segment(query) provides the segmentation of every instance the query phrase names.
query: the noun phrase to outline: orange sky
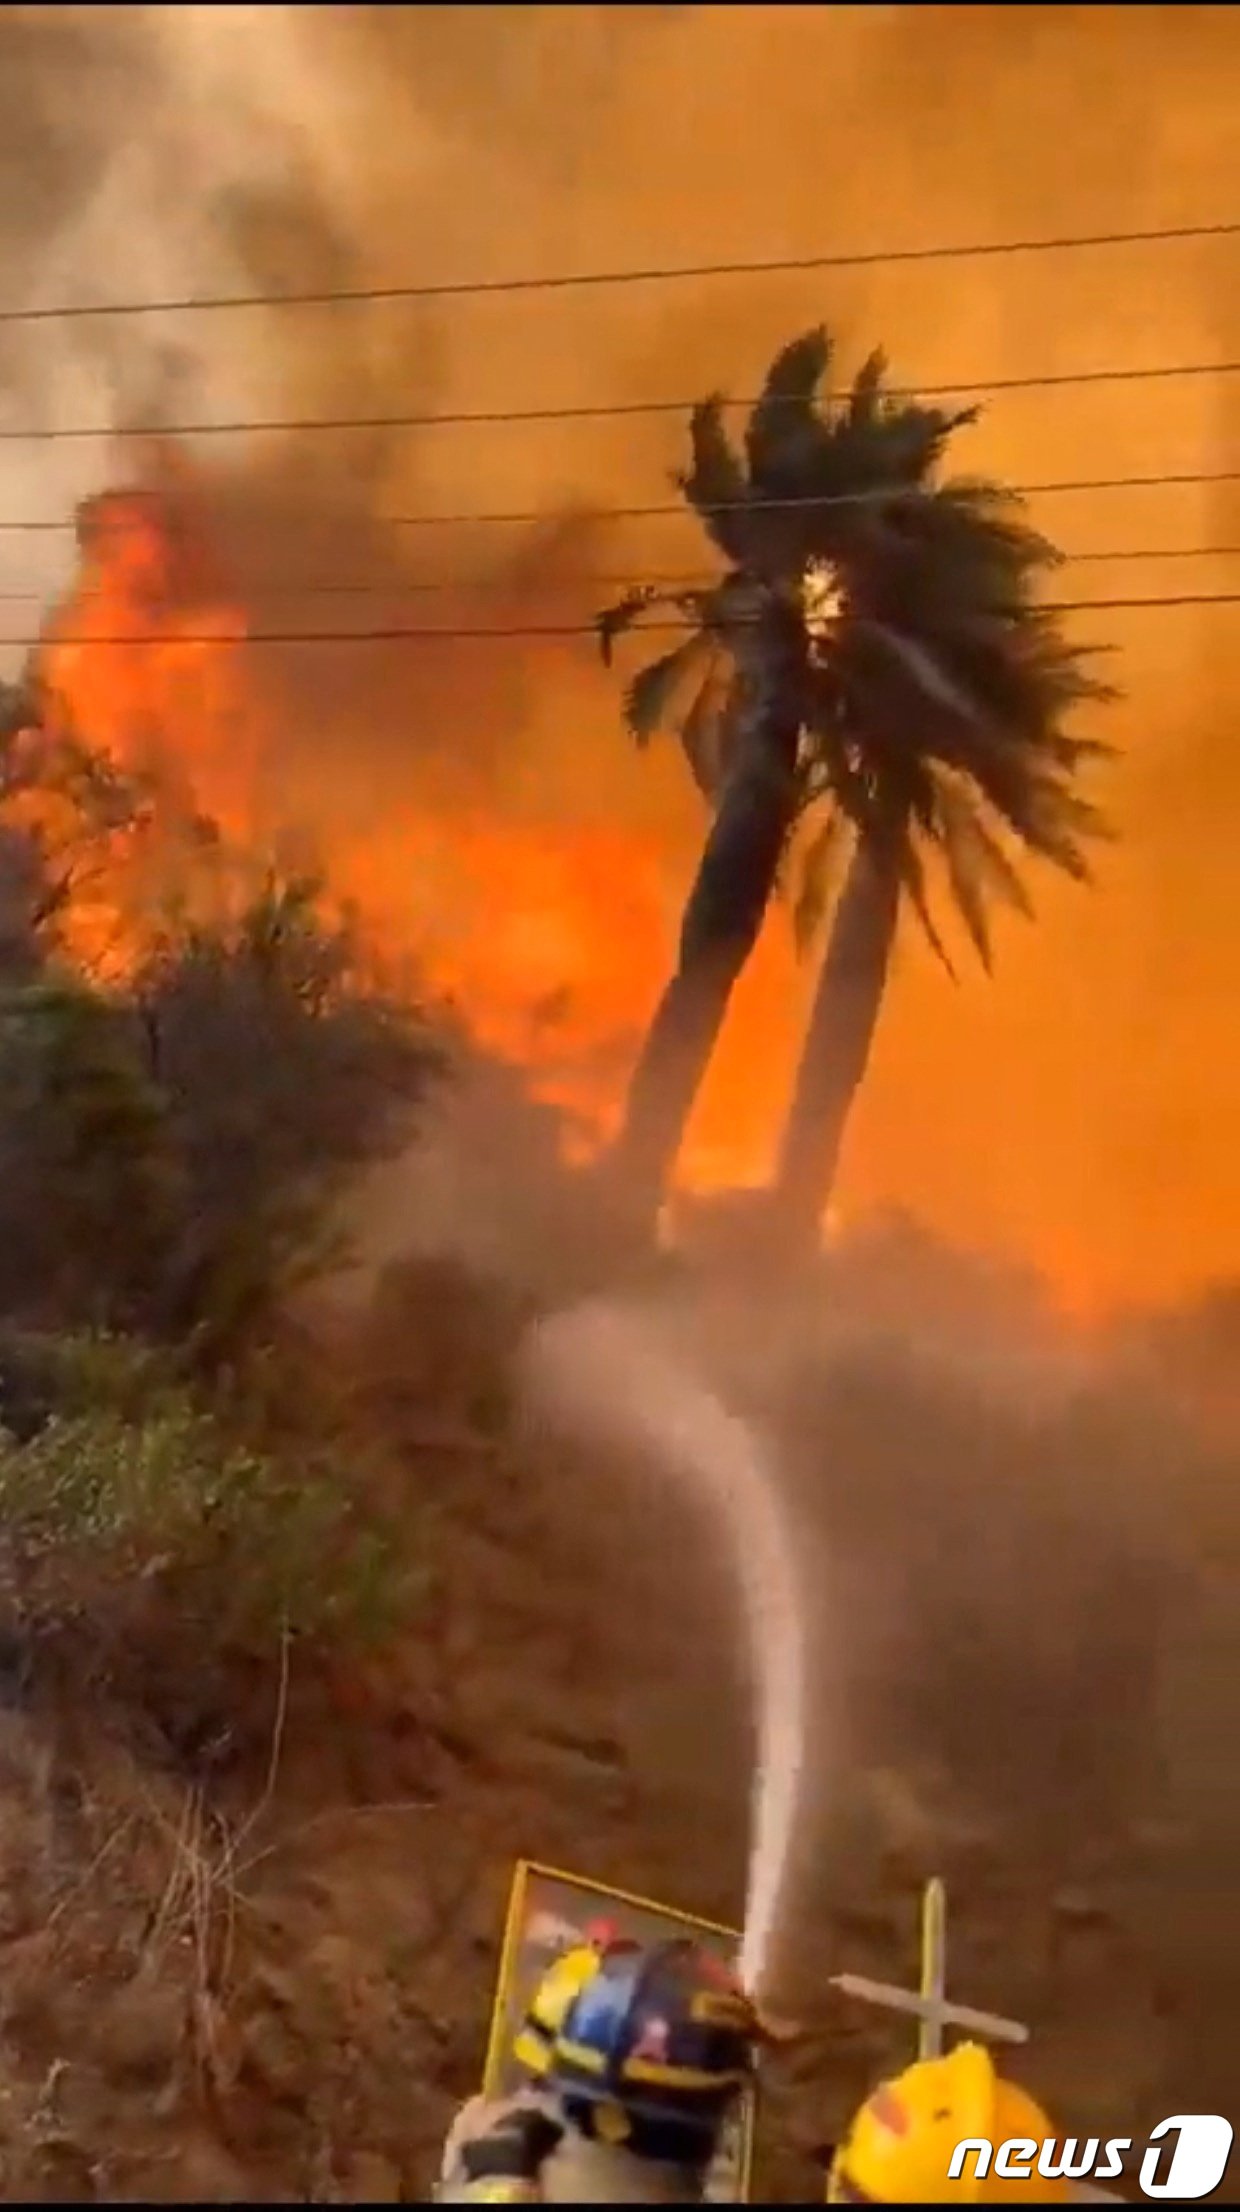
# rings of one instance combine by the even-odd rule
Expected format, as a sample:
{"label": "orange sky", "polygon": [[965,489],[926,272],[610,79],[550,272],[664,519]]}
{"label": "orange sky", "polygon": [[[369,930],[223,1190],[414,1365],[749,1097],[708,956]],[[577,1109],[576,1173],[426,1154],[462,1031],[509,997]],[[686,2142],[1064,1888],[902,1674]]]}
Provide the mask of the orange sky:
{"label": "orange sky", "polygon": [[[1240,72],[1240,28],[1225,8],[256,10],[240,69],[224,9],[147,10],[164,93],[139,140],[118,110],[114,163],[57,244],[60,293],[206,290],[254,280],[346,283],[702,260],[1214,220],[1235,212],[1229,155]],[[843,1203],[906,1202],[947,1233],[1036,1259],[1078,1301],[1168,1294],[1235,1268],[1240,1247],[1240,937],[1233,916],[1240,654],[1234,609],[1096,615],[1128,700],[1107,721],[1125,756],[1103,791],[1122,833],[1091,895],[1039,878],[1039,925],[1002,928],[998,979],[950,985],[911,936],[902,949],[844,1171]],[[447,411],[630,400],[752,383],[781,337],[824,316],[839,327],[847,358],[882,340],[899,379],[932,382],[1237,357],[1234,241],[354,311],[214,318],[102,336],[27,333],[12,373],[24,403],[105,422],[163,392],[166,415]],[[674,757],[632,758],[588,643],[316,648],[260,657],[278,754],[270,806],[328,830],[360,881],[448,945],[463,992],[505,968],[510,1014],[570,1059],[596,1040],[572,1026],[590,991],[631,1024],[653,999],[701,824]],[[681,448],[675,418],[200,444],[218,527],[259,625],[577,620],[601,595],[582,575],[675,567],[699,557],[687,525],[615,525],[523,566],[518,533],[389,533],[383,514],[658,501]],[[1222,379],[997,395],[959,461],[1024,481],[1235,466],[1235,384]],[[745,984],[697,1132],[698,1156],[757,1173],[777,1127],[795,1049],[797,980],[776,937]],[[1232,489],[1046,498],[1036,518],[1071,550],[1240,544]],[[1069,566],[1062,589],[1072,597],[1234,589],[1238,564],[1220,559]],[[15,457],[11,511],[60,511],[119,467],[105,446]],[[289,591],[292,582],[379,581],[373,600]],[[486,591],[410,598],[409,582],[474,577]],[[562,951],[577,1001],[546,985]],[[63,59],[49,102],[74,93]]]}

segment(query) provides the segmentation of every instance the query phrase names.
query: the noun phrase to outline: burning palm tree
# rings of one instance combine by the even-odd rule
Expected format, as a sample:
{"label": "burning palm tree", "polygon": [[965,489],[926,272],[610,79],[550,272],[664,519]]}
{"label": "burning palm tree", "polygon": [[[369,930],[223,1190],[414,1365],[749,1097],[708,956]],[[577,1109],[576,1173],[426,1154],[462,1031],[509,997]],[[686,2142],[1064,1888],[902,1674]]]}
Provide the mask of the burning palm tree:
{"label": "burning palm tree", "polygon": [[1105,825],[1077,785],[1082,763],[1106,748],[1066,732],[1063,719],[1079,702],[1113,696],[1033,593],[1060,555],[1025,523],[1017,495],[982,480],[937,480],[947,442],[977,411],[946,412],[885,391],[883,356],[870,356],[842,402],[820,396],[832,349],[825,330],[812,330],[777,355],[746,426],[743,459],[727,438],[719,396],[694,409],[684,495],[728,567],[718,581],[696,590],[637,589],[599,619],[605,658],[619,633],[661,609],[687,634],[635,677],[625,693],[625,721],[642,744],[662,727],[676,732],[713,816],[684,918],[678,963],[657,1010],[630,1086],[616,1157],[648,1208],[658,1206],[735,981],[752,949],[797,830],[797,935],[812,938],[844,871],[777,1172],[788,1221],[814,1232],[829,1195],[847,1112],[865,1071],[902,902],[908,901],[940,958],[948,959],[932,914],[928,862],[935,863],[983,964],[990,966],[989,908],[994,899],[1030,911],[1015,857],[1021,848],[1085,879],[1085,846]]}

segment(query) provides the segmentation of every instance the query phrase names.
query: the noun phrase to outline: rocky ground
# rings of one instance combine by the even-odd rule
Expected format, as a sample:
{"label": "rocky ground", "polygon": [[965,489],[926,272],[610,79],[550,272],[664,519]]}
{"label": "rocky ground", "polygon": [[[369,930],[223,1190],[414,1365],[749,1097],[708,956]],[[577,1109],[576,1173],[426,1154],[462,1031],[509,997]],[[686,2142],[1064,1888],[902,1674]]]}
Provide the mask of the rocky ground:
{"label": "rocky ground", "polygon": [[[426,2191],[453,2102],[477,2086],[511,1861],[531,1855],[730,1921],[742,1899],[750,1751],[743,1664],[735,1645],[725,1565],[688,1507],[613,1468],[510,1440],[455,1324],[413,1353],[397,1312],[358,1355],[358,1374],[399,1453],[411,1514],[424,1521],[427,1577],[416,1617],[382,1659],[331,1672],[294,1649],[278,1673],[209,1688],[188,1718],[179,1683],[150,1679],[141,1699],[77,1698],[64,1667],[6,1666],[0,1715],[0,2193],[13,2200],[415,2200]],[[1238,2053],[1228,1994],[1240,1952],[1228,1911],[1231,1796],[1215,1786],[1232,1674],[1185,1625],[1207,1601],[1162,1616],[1122,1544],[1103,1552],[1057,1608],[1046,1597],[1048,1526],[1028,1505],[998,1509],[1030,1413],[992,1421],[987,1468],[962,1479],[960,1423],[943,1410],[882,1428],[861,1384],[824,1400],[821,1365],[779,1380],[786,1459],[810,1549],[818,1542],[833,1594],[813,1753],[822,1784],[798,1842],[796,1923],[777,1992],[812,2031],[768,2086],[758,2185],[788,2199],[819,2193],[808,2151],[832,2135],[865,2085],[909,2048],[900,2026],[830,1998],[825,1978],[839,1966],[904,1979],[915,1971],[917,1889],[931,1870],[949,1881],[952,1980],[965,1999],[1024,2017],[1035,2031],[1022,2071],[1070,2131],[1133,2134],[1177,2109],[1226,2109]],[[1088,1483],[1091,1442],[1082,1427],[1075,1457],[1061,1435],[1060,1497]],[[933,1604],[919,1598],[937,1556],[956,1559]],[[851,1489],[830,1473],[869,1454]]]}

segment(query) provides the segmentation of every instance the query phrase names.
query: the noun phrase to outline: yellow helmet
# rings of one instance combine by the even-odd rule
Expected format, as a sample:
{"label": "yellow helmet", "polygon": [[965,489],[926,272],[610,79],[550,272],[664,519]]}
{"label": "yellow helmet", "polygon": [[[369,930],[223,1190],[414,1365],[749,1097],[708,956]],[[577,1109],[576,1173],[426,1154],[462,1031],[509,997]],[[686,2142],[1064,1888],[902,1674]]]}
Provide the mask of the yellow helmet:
{"label": "yellow helmet", "polygon": [[968,2151],[956,2179],[949,2175],[952,2153],[970,2138],[985,2138],[998,2154],[1000,2144],[1014,2138],[1031,2139],[1038,2148],[1054,2134],[1049,2121],[1028,2093],[997,2075],[989,2052],[975,2043],[961,2043],[946,2056],[917,2063],[896,2079],[882,2084],[859,2110],[834,2157],[827,2185],[826,2202],[864,2204],[1005,2202],[1010,2199],[1051,2203],[1067,2201],[1068,2191],[1061,2178],[1047,2178],[1037,2171],[1036,2151],[1027,2178],[999,2174],[977,2150]]}

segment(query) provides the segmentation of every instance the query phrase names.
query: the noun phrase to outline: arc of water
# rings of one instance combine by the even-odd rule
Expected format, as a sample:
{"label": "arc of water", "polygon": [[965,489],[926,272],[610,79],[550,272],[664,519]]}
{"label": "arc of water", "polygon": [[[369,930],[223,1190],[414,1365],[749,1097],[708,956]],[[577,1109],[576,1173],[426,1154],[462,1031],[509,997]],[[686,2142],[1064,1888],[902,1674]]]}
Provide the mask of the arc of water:
{"label": "arc of water", "polygon": [[757,1737],[748,1885],[738,1976],[752,1995],[759,1995],[778,1930],[798,1806],[806,1730],[807,1671],[806,1632],[795,1556],[771,1468],[756,1433],[656,1342],[642,1317],[601,1303],[574,1309],[540,1325],[527,1349],[527,1378],[535,1393],[581,1432],[644,1447],[714,1511],[726,1532],[736,1568],[755,1684]]}

